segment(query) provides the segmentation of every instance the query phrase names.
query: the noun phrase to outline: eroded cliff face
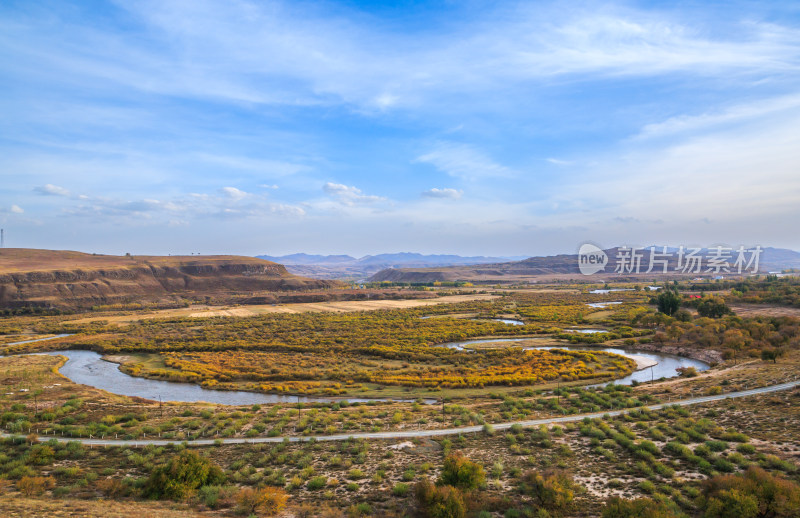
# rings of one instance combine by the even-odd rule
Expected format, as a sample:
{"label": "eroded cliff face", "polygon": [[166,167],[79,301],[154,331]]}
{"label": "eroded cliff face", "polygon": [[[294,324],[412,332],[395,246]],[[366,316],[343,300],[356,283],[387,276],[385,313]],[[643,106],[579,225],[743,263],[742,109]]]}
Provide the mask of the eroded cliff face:
{"label": "eroded cliff face", "polygon": [[100,304],[139,302],[163,302],[211,298],[223,300],[227,297],[255,295],[259,292],[279,292],[329,288],[333,283],[300,277],[288,273],[283,265],[253,258],[229,256],[190,257],[148,257],[134,258],[70,253],[67,260],[58,252],[53,252],[50,262],[45,251],[37,251],[26,261],[24,254],[5,251],[0,257],[0,307],[16,307],[28,305],[47,306],[84,307]]}

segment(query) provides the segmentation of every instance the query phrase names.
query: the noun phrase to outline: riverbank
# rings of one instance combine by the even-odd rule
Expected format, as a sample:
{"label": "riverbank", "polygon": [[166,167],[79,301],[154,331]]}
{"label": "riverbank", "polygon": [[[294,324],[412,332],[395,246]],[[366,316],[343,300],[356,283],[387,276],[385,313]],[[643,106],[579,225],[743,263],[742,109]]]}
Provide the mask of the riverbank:
{"label": "riverbank", "polygon": [[[708,364],[712,366],[723,362],[724,358],[720,352],[712,349],[699,349],[695,347],[658,344],[653,342],[644,344],[636,344],[635,349],[642,350],[650,352],[668,354],[700,361]],[[619,346],[620,348],[627,349],[627,346]]]}

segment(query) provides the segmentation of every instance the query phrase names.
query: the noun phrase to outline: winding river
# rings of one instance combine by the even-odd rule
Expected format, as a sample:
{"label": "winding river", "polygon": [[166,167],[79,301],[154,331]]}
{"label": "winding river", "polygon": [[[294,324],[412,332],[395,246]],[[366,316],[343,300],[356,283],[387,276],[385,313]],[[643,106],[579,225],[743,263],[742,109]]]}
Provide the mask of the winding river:
{"label": "winding river", "polygon": [[[678,368],[694,367],[698,372],[708,369],[709,365],[702,361],[663,353],[656,353],[648,351],[628,350],[615,347],[595,346],[575,346],[566,344],[562,346],[548,346],[522,347],[526,350],[539,350],[560,349],[581,351],[608,352],[631,358],[640,365],[645,364],[650,365],[635,371],[629,375],[608,383],[623,384],[630,384],[634,381],[643,382],[655,379],[676,377]],[[520,338],[502,338],[498,339],[490,339],[470,340],[444,344],[440,346],[465,351],[472,350],[465,346],[473,344],[508,342],[521,342]]]}
{"label": "winding river", "polygon": [[[113,394],[173,402],[205,402],[230,405],[240,405],[286,403],[328,403],[340,401],[356,402],[389,401],[414,401],[410,400],[366,398],[320,397],[268,394],[245,391],[231,391],[207,389],[195,384],[156,380],[131,376],[120,371],[117,364],[104,360],[100,354],[86,350],[64,350],[32,354],[62,355],[68,359],[58,371],[73,382],[104,390]],[[560,349],[610,352],[633,359],[640,365],[649,363],[653,365],[612,382],[619,384],[629,384],[635,381],[643,382],[653,379],[676,377],[678,367],[695,367],[699,372],[710,367],[701,361],[660,353],[641,351],[629,351],[613,347],[593,346],[554,346],[523,347],[527,350],[540,349]],[[439,346],[465,351],[471,351],[466,347],[472,344],[506,342],[519,342],[520,338],[497,338],[493,339],[472,340],[443,344]],[[8,345],[15,345],[59,338],[70,335],[60,335],[51,337],[16,342]],[[426,399],[424,403],[433,404],[438,400]]]}

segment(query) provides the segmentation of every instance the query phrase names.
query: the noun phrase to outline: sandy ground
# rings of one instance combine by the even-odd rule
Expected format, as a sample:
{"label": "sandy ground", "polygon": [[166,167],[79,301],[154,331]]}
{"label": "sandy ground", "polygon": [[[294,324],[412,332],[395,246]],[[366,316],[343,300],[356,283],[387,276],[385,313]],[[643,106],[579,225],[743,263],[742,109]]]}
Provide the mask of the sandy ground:
{"label": "sandy ground", "polygon": [[654,360],[638,355],[630,355],[629,357],[635,361],[637,365],[637,370],[642,370],[658,364],[658,361]]}
{"label": "sandy ground", "polygon": [[146,319],[184,317],[201,318],[225,316],[247,317],[270,313],[338,312],[365,311],[387,309],[400,309],[442,304],[456,303],[475,300],[489,300],[497,298],[497,295],[479,294],[445,296],[437,298],[419,299],[351,301],[334,301],[314,303],[304,303],[273,305],[223,306],[217,307],[194,307],[112,316],[95,316],[73,320],[69,322],[82,323],[103,320],[112,323],[121,323]]}

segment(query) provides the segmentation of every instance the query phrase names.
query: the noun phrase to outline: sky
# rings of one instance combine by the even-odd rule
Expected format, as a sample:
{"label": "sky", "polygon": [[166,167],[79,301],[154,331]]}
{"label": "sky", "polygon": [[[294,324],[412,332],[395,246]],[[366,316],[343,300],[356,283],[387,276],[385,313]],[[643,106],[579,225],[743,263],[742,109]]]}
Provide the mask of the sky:
{"label": "sky", "polygon": [[359,255],[403,251],[499,256],[574,253],[584,241],[601,245],[755,245],[800,248],[800,3],[783,1],[557,2],[294,1],[228,0],[47,1],[6,0],[0,4],[0,221],[8,246],[120,254],[284,254],[297,252]]}

